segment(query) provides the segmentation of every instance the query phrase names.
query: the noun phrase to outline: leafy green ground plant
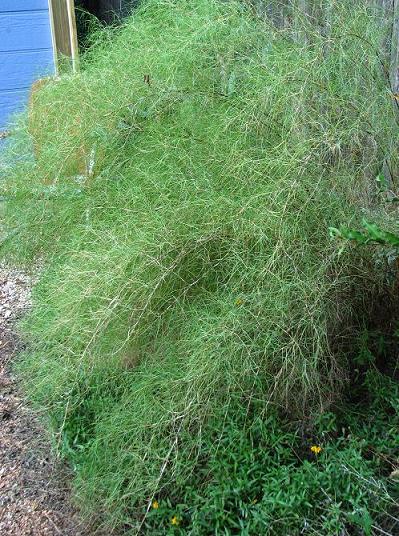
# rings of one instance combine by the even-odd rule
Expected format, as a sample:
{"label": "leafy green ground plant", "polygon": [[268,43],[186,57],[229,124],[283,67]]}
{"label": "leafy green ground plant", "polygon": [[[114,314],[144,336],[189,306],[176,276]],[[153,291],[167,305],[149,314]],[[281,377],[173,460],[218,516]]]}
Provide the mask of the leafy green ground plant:
{"label": "leafy green ground plant", "polygon": [[343,227],[338,229],[336,228],[330,228],[330,233],[332,237],[353,241],[361,245],[377,244],[385,246],[389,246],[397,248],[399,247],[399,237],[397,234],[383,230],[377,224],[368,222],[367,220],[363,220],[362,224],[364,228],[364,231],[360,231]]}
{"label": "leafy green ground plant", "polygon": [[[237,396],[244,406],[256,399],[260,420],[274,407],[296,419],[329,405],[341,392],[349,373],[345,342],[357,334],[356,314],[367,298],[374,272],[371,260],[349,247],[343,254],[339,244],[328,237],[327,228],[351,224],[359,215],[368,174],[377,174],[382,161],[392,149],[397,131],[379,55],[380,27],[372,8],[362,2],[340,2],[334,11],[326,54],[326,38],[316,32],[304,42],[279,32],[241,4],[202,0],[147,1],[119,30],[104,30],[92,37],[92,47],[82,60],[82,72],[48,83],[36,97],[29,124],[17,131],[12,165],[3,184],[6,207],[3,251],[26,263],[41,257],[45,266],[34,294],[34,307],[21,326],[28,347],[18,366],[30,398],[46,415],[58,448],[75,465],[75,490],[85,511],[98,513],[107,528],[126,527],[134,533],[143,529],[143,504],[149,506],[157,495],[186,486],[201,463],[209,422],[234,422]],[[19,149],[28,132],[33,136],[35,159],[23,158]]]}
{"label": "leafy green ground plant", "polygon": [[[210,430],[205,436],[202,450],[204,462],[182,495],[159,496],[154,500],[144,522],[149,534],[237,534],[252,535],[321,534],[326,535],[345,534],[368,535],[382,533],[394,535],[399,526],[397,515],[399,511],[397,478],[398,430],[398,402],[399,398],[398,383],[373,367],[358,372],[353,384],[351,398],[318,418],[313,429],[300,428],[273,416],[263,419],[256,417],[261,411],[257,403],[245,410],[241,404],[236,405],[236,412],[226,419],[216,419],[210,423]],[[220,421],[225,424],[220,430]]]}
{"label": "leafy green ground plant", "polygon": [[397,381],[397,333],[385,334],[364,329],[353,349],[352,372],[348,394],[328,411],[298,424],[272,413],[266,418],[261,418],[263,401],[254,400],[244,406],[241,400],[233,400],[234,410],[227,416],[216,416],[209,421],[207,431],[203,434],[202,459],[188,486],[156,496],[145,516],[144,526],[149,534],[215,534],[274,535],[299,534],[348,535],[395,534],[399,527],[399,385]]}

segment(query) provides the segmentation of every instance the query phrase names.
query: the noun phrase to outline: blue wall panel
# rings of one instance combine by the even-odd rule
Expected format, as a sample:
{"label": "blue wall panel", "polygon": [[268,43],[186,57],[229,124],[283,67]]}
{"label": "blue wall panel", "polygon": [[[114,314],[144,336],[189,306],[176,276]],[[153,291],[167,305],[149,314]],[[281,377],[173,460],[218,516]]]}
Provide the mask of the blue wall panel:
{"label": "blue wall panel", "polygon": [[29,89],[18,89],[20,90],[4,91],[0,91],[0,100],[1,104],[0,117],[0,126],[1,124],[1,117],[3,116],[6,122],[7,118],[12,114],[23,110],[29,94]]}
{"label": "blue wall panel", "polygon": [[0,52],[5,51],[11,51],[48,48],[51,42],[49,44],[49,14],[46,10],[33,12],[0,13]]}
{"label": "blue wall panel", "polygon": [[22,109],[26,103],[30,88],[35,79],[54,72],[53,54],[48,5],[47,0],[0,0],[0,130],[7,129],[7,122],[12,114]]}
{"label": "blue wall panel", "polygon": [[5,90],[20,89],[30,87],[35,80],[46,74],[50,74],[53,59],[51,50],[45,49],[43,50],[32,50],[4,53],[0,55],[0,91]]}
{"label": "blue wall panel", "polygon": [[48,0],[0,0],[0,12],[30,11],[41,10],[48,10]]}

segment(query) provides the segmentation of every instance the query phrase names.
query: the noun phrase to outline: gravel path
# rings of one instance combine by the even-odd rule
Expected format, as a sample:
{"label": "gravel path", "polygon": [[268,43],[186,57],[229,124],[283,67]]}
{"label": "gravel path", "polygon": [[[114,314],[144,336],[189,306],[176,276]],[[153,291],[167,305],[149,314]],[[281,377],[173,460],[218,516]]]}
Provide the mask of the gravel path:
{"label": "gravel path", "polygon": [[31,278],[20,272],[0,266],[0,536],[86,536],[94,533],[81,524],[75,511],[69,502],[68,476],[66,470],[51,454],[50,446],[38,420],[20,394],[16,380],[10,370],[11,362],[18,349],[18,340],[14,330],[16,320],[30,304]]}

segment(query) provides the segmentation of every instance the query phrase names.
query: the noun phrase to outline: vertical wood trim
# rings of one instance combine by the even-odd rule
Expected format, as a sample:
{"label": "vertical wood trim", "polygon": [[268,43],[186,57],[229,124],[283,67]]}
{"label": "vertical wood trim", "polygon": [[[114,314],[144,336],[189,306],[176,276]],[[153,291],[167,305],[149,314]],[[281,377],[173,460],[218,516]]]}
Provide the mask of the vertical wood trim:
{"label": "vertical wood trim", "polygon": [[53,10],[52,0],[48,0],[49,12],[50,23],[51,35],[53,51],[53,55],[54,67],[56,76],[58,76],[59,72],[58,71],[58,60],[57,47],[55,35],[54,19]]}
{"label": "vertical wood trim", "polygon": [[66,0],[67,6],[69,27],[70,45],[72,64],[73,71],[76,72],[78,68],[78,62],[79,58],[78,51],[78,44],[76,23],[75,10],[74,0]]}
{"label": "vertical wood trim", "polygon": [[53,21],[54,29],[54,33],[58,58],[59,62],[61,60],[61,56],[71,57],[71,45],[70,41],[68,15],[66,0],[51,0]]}
{"label": "vertical wood trim", "polygon": [[49,4],[51,8],[51,20],[53,31],[57,61],[57,68],[60,69],[60,64],[63,57],[70,58],[73,71],[77,71],[78,61],[78,47],[75,12],[74,0],[49,0]]}

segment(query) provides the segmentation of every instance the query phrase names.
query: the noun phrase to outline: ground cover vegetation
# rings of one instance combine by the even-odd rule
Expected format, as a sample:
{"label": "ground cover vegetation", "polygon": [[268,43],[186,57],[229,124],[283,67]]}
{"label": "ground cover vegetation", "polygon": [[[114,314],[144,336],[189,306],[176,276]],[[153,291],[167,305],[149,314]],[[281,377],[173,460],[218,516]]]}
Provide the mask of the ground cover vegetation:
{"label": "ground cover vegetation", "polygon": [[[388,257],[374,248],[352,245],[338,229],[355,229],[361,220],[384,222],[395,233],[395,218],[382,206],[377,181],[385,162],[395,162],[397,128],[381,45],[383,33],[378,12],[365,2],[342,2],[331,12],[327,31],[305,25],[295,32],[279,29],[247,5],[206,0],[152,0],[144,3],[121,27],[93,33],[78,74],[65,75],[41,88],[26,120],[22,119],[9,152],[10,163],[3,185],[5,204],[3,254],[27,264],[41,259],[44,269],[34,292],[34,307],[21,325],[27,348],[17,365],[30,399],[43,413],[58,449],[75,468],[74,488],[83,512],[97,517],[99,524],[131,534],[362,534],[393,533],[397,517],[394,477],[397,460],[397,400],[394,304],[374,326],[371,317],[383,295],[387,305],[396,276]],[[28,138],[33,139],[34,159],[27,154]]]}

